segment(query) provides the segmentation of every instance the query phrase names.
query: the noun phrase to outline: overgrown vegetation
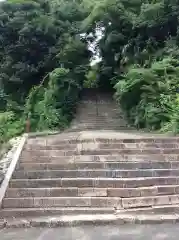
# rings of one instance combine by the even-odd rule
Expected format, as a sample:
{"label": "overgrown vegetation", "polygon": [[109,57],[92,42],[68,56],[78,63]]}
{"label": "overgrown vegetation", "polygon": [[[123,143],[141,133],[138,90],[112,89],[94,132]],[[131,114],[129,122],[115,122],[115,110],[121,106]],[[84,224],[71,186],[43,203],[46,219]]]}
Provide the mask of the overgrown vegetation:
{"label": "overgrown vegetation", "polygon": [[103,34],[98,44],[98,46],[102,60],[99,66],[99,83],[106,86],[110,82],[115,88],[116,92],[115,96],[119,103],[122,107],[129,121],[138,128],[145,128],[152,130],[170,131],[175,133],[179,133],[179,60],[179,4],[179,0],[116,0],[108,1],[104,0],[99,3],[91,12],[88,18],[84,21],[84,25],[93,33],[95,28],[101,29]]}
{"label": "overgrown vegetation", "polygon": [[89,67],[90,52],[87,47],[87,40],[80,35],[81,31],[80,25],[86,14],[83,8],[80,6],[78,1],[70,1],[66,0],[58,1],[9,0],[0,4],[0,39],[1,43],[0,52],[0,84],[1,88],[0,95],[0,140],[1,144],[13,136],[17,135],[24,131],[27,118],[31,124],[31,131],[60,128],[61,129],[67,127],[73,115],[78,98],[79,92],[82,88],[84,79]]}
{"label": "overgrown vegetation", "polygon": [[[106,89],[115,88],[115,96],[129,121],[138,128],[145,128],[152,130],[171,131],[175,133],[179,133],[179,28],[179,0],[97,0],[93,1],[85,0],[36,0],[8,0],[0,4],[0,118],[0,144],[12,137],[23,132],[26,120],[30,119],[32,131],[48,129],[63,129],[68,126],[74,114],[80,91],[84,87],[98,87]],[[92,55],[98,55],[101,61],[90,67],[90,59]],[[89,46],[93,46],[93,50],[89,50]]]}

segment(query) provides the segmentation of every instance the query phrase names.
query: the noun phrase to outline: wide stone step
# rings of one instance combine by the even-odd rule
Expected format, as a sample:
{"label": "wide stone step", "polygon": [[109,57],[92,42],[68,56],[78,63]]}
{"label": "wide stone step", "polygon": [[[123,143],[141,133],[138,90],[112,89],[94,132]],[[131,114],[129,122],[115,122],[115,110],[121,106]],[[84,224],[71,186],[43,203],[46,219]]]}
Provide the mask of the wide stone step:
{"label": "wide stone step", "polygon": [[80,121],[80,119],[78,123],[74,123],[73,125],[74,127],[85,126],[93,127],[97,126],[105,128],[114,127],[126,127],[126,131],[127,129],[127,123],[122,120],[118,120],[116,123],[116,120],[110,121],[103,120],[99,121],[92,121],[94,122],[90,121],[92,122]]}
{"label": "wide stone step", "polygon": [[120,214],[113,214],[115,213],[109,214],[86,214],[76,215],[78,214],[72,215],[74,214],[53,217],[51,216],[30,217],[30,218],[25,217],[15,218],[14,217],[6,218],[6,220],[1,222],[1,227],[8,228],[28,228],[30,227],[41,228],[42,226],[47,228],[62,227],[66,226],[67,227],[75,227],[85,225],[99,226],[100,225],[111,225],[116,226],[123,225],[127,223],[132,224],[162,224],[160,223],[170,224],[179,223],[179,215],[175,214],[163,214],[161,217],[161,214],[144,214],[140,215],[136,214],[128,214],[126,210],[126,213]]}
{"label": "wide stone step", "polygon": [[0,219],[2,218],[17,217],[15,218],[22,217],[30,217],[49,216],[53,216],[57,215],[58,216],[65,215],[69,215],[94,214],[110,214],[114,213],[114,207],[110,208],[104,207],[106,208],[99,207],[95,208],[95,207],[52,207],[48,208],[11,208],[1,209],[0,212]]}
{"label": "wide stone step", "polygon": [[34,144],[29,144],[25,146],[24,150],[48,150],[87,150],[91,148],[102,149],[128,149],[136,149],[145,150],[154,148],[161,149],[166,149],[170,148],[175,149],[179,148],[179,144],[175,143],[131,143],[101,143],[95,142],[97,143],[90,143],[84,144],[86,143],[76,144],[71,144],[67,143],[67,144],[50,145]]}
{"label": "wide stone step", "polygon": [[29,151],[29,154],[26,153],[26,157],[25,158],[23,157],[24,153],[20,158],[20,162],[25,163],[31,162],[34,163],[51,163],[68,164],[72,163],[89,162],[104,162],[102,163],[109,162],[145,162],[143,161],[150,162],[171,162],[178,161],[179,159],[179,155],[175,154],[167,155],[169,154],[165,154],[145,155],[85,155],[67,156],[63,156],[51,155],[47,153],[46,155],[40,156],[31,155]]}
{"label": "wide stone step", "polygon": [[96,130],[100,131],[98,130],[107,130],[120,131],[133,130],[134,128],[127,126],[119,126],[121,125],[115,126],[109,126],[107,125],[103,126],[99,125],[101,126],[74,126],[70,127],[70,131],[75,132],[85,131],[89,131],[89,130],[91,131]]}
{"label": "wide stone step", "polygon": [[99,196],[108,197],[120,197],[124,198],[133,197],[138,197],[153,196],[164,195],[179,194],[179,185],[168,185],[164,186],[151,186],[147,187],[131,188],[92,188],[94,187],[88,188],[84,188],[86,187],[80,188],[75,187],[57,188],[9,188],[6,193],[6,197],[8,198],[37,197],[71,197],[84,196],[95,197]]}
{"label": "wide stone step", "polygon": [[128,208],[146,207],[153,206],[166,205],[179,204],[179,195],[164,195],[162,196],[151,196],[143,197],[127,198],[123,198],[122,200],[122,204],[123,208],[129,209]]}
{"label": "wide stone step", "polygon": [[139,207],[127,209],[118,210],[117,209],[116,214],[122,214],[124,213],[131,214],[143,215],[148,214],[154,214],[152,215],[158,214],[162,215],[163,214],[179,214],[179,205],[177,204],[173,204],[171,205],[160,205],[145,207]]}
{"label": "wide stone step", "polygon": [[[70,143],[70,144],[85,143],[97,143],[95,142],[108,144],[117,143],[165,143],[170,143],[179,144],[179,137],[168,137],[164,136],[160,137],[156,136],[157,137],[152,136],[148,137],[149,136],[143,136],[137,135],[132,138],[130,136],[126,136],[126,135],[121,137],[116,135],[112,136],[110,136],[110,132],[108,138],[92,136],[91,138],[87,137],[88,138],[80,138],[80,131],[78,134],[74,135],[74,133],[67,132],[69,133],[67,135],[67,133],[63,135],[63,133],[57,137],[56,136],[45,138],[29,139],[28,143],[35,144],[39,144],[39,143],[47,145],[58,145]],[[136,133],[135,131],[134,134]]]}
{"label": "wide stone step", "polygon": [[84,188],[70,187],[68,188],[16,188],[9,188],[6,193],[6,197],[8,198],[29,197],[68,197],[87,196],[92,196],[96,197],[99,196],[103,196],[107,197],[107,189],[99,188]]}
{"label": "wide stone step", "polygon": [[45,207],[43,208],[50,207],[113,207],[116,209],[126,209],[131,208],[155,206],[166,205],[179,204],[179,195],[165,195],[161,196],[154,196],[140,197],[130,198],[108,197],[38,197],[30,198],[32,197],[26,198],[5,198],[3,201],[3,208],[30,208]]}
{"label": "wide stone step", "polygon": [[83,169],[79,170],[56,170],[28,171],[16,171],[13,175],[13,179],[29,179],[50,178],[75,178],[84,177],[89,178],[87,177],[96,178],[104,177],[111,178],[124,178],[145,177],[152,177],[173,176],[179,176],[179,169],[147,169],[139,170],[141,169],[135,170],[128,169],[122,170],[112,169],[108,170],[96,169]]}
{"label": "wide stone step", "polygon": [[124,155],[143,155],[148,154],[152,155],[159,154],[179,154],[179,148],[168,148],[160,149],[162,148],[157,148],[139,149],[141,148],[135,149],[128,148],[124,149],[93,149],[96,147],[94,146],[93,145],[92,149],[82,149],[80,148],[76,150],[33,150],[35,149],[23,151],[22,156],[24,158],[32,156],[45,156],[43,155],[52,156],[65,156],[84,155]]}
{"label": "wide stone step", "polygon": [[147,169],[179,169],[179,161],[162,161],[139,161],[135,162],[127,161],[126,159],[126,162],[122,161],[117,162],[109,161],[101,159],[101,161],[97,160],[96,162],[91,161],[91,162],[86,161],[78,162],[71,161],[64,163],[59,160],[59,158],[54,159],[56,160],[49,159],[49,161],[39,162],[21,162],[17,167],[18,170],[30,171],[49,170],[69,170],[98,169],[108,169],[106,170],[112,169],[116,170],[117,169],[121,170],[126,169],[130,170]]}
{"label": "wide stone step", "polygon": [[59,207],[97,207],[101,208],[106,207],[110,207],[110,208],[114,207],[118,209],[121,209],[122,205],[121,204],[121,198],[109,197],[39,197],[37,198],[5,198],[3,201],[2,207],[5,208],[38,208]]}
{"label": "wide stone step", "polygon": [[178,185],[179,183],[179,177],[176,177],[172,176],[174,177],[150,177],[128,178],[58,178],[36,179],[14,179],[10,181],[9,186],[11,188],[35,188],[38,186],[39,188],[48,187],[88,187],[109,188],[130,188],[145,187],[159,185]]}

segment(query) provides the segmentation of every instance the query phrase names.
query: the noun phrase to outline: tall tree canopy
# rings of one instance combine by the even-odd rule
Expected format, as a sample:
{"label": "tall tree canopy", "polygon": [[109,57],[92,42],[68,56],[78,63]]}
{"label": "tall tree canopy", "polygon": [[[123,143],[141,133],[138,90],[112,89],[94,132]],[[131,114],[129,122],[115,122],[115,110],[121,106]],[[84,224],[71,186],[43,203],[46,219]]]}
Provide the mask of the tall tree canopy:
{"label": "tall tree canopy", "polygon": [[[161,129],[165,131],[179,131],[179,98],[178,94],[179,82],[179,63],[178,59],[179,53],[179,0],[73,0],[8,0],[0,4],[0,110],[6,113],[6,118],[14,122],[18,119],[18,124],[22,124],[20,119],[30,118],[33,126],[33,130],[47,128],[66,127],[73,116],[80,91],[84,86],[96,86],[107,89],[114,89],[116,99],[122,107],[127,118],[133,125],[150,129]],[[90,62],[95,56],[101,60],[91,67]]]}

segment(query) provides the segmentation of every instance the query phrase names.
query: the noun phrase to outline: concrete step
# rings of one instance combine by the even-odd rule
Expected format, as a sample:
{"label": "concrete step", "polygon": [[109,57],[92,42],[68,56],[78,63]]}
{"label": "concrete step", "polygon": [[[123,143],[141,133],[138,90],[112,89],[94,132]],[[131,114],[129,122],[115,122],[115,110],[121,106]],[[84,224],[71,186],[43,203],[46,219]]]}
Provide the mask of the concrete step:
{"label": "concrete step", "polygon": [[59,207],[97,207],[102,208],[106,207],[109,208],[116,207],[117,209],[121,209],[121,198],[109,197],[49,197],[39,197],[37,198],[6,198],[3,200],[2,207],[5,208],[38,208]]}
{"label": "concrete step", "polygon": [[9,186],[11,188],[35,188],[38,186],[39,188],[58,187],[78,187],[111,188],[130,188],[145,187],[159,185],[178,185],[179,183],[179,177],[174,177],[169,176],[171,177],[150,177],[128,178],[58,178],[36,179],[14,179],[10,181]]}
{"label": "concrete step", "polygon": [[108,197],[120,197],[124,198],[136,197],[157,196],[164,195],[179,194],[179,185],[171,185],[159,186],[155,185],[157,186],[153,186],[134,188],[92,188],[94,187],[88,188],[84,188],[86,187],[80,188],[75,187],[57,188],[9,188],[6,193],[6,198],[11,198],[42,197],[73,197],[82,196],[95,197],[99,196]]}
{"label": "concrete step", "polygon": [[124,178],[145,177],[153,177],[174,176],[179,176],[179,169],[142,169],[134,170],[128,169],[122,170],[112,169],[108,170],[102,169],[82,169],[78,170],[55,170],[27,171],[16,171],[13,175],[13,179],[26,179],[53,178],[80,178],[78,177],[89,178],[87,177],[96,178],[104,177],[111,178]]}
{"label": "concrete step", "polygon": [[110,214],[114,213],[114,208],[110,208],[104,207],[106,208],[99,207],[95,208],[89,207],[51,207],[45,208],[41,207],[43,208],[11,208],[1,209],[0,212],[0,220],[1,218],[18,217],[30,217],[49,216],[53,216],[58,215],[56,216],[67,215],[72,215],[91,214]]}
{"label": "concrete step", "polygon": [[22,170],[27,171],[51,170],[69,170],[98,169],[111,169],[118,170],[116,169],[123,170],[128,169],[132,170],[145,169],[179,169],[179,161],[136,161],[136,163],[134,158],[134,162],[125,160],[127,161],[126,162],[122,161],[121,162],[113,161],[102,161],[103,159],[100,161],[93,162],[92,160],[91,162],[85,161],[77,162],[73,161],[65,162],[60,162],[59,158],[53,161],[50,158],[49,161],[39,162],[21,162],[19,166],[17,166],[17,170],[22,171]]}

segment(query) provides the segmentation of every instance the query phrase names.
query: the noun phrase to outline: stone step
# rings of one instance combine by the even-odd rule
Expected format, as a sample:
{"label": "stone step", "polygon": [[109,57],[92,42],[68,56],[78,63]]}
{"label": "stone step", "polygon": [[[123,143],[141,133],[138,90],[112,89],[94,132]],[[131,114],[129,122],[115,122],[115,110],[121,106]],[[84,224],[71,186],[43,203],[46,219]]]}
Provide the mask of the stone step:
{"label": "stone step", "polygon": [[97,207],[102,208],[106,207],[109,208],[116,207],[117,209],[121,209],[122,205],[121,204],[121,198],[113,197],[39,197],[35,198],[6,198],[3,200],[2,207],[5,208],[38,208],[59,207]]}
{"label": "stone step", "polygon": [[116,214],[121,214],[125,213],[130,214],[135,214],[140,215],[151,214],[155,215],[153,214],[179,214],[179,205],[177,204],[173,204],[171,205],[161,205],[146,207],[139,207],[127,209],[118,210],[117,209]]}
{"label": "stone step", "polygon": [[103,196],[107,197],[107,189],[99,188],[84,188],[71,187],[67,188],[16,188],[9,188],[6,193],[6,197],[9,198],[16,198],[21,197],[19,198],[26,197],[68,197],[87,196],[92,196],[96,197],[99,196]]}
{"label": "stone step", "polygon": [[111,188],[130,188],[145,187],[159,185],[178,185],[179,183],[179,177],[174,177],[169,176],[171,177],[150,177],[128,178],[58,178],[36,179],[14,179],[10,181],[9,186],[11,188],[35,188],[38,186],[39,188],[50,187],[78,187]]}
{"label": "stone step", "polygon": [[70,127],[70,131],[75,132],[83,131],[87,131],[91,130],[89,131],[95,130],[93,131],[98,130],[110,130],[121,131],[125,131],[127,129],[133,130],[133,128],[132,127],[124,126],[110,126],[112,127],[108,126],[109,127],[105,126],[83,126],[85,125],[81,126],[82,125],[78,126],[72,126]]}
{"label": "stone step", "polygon": [[[46,144],[52,144],[56,145],[67,144],[72,143],[70,144],[85,143],[97,143],[95,142],[108,144],[117,143],[143,143],[141,144],[148,143],[159,143],[157,144],[164,143],[168,143],[179,144],[179,137],[172,137],[160,136],[162,137],[156,136],[145,136],[137,135],[132,138],[128,136],[126,136],[116,137],[115,135],[111,137],[109,133],[109,138],[98,137],[84,138],[80,139],[80,132],[75,134],[73,133],[67,132],[69,133],[63,134],[63,133],[57,136],[42,138],[33,139],[29,139],[28,144],[30,143],[39,144],[39,143]],[[134,134],[136,133],[138,132],[134,132]]]}
{"label": "stone step", "polygon": [[170,148],[175,149],[179,148],[179,144],[175,143],[151,143],[110,143],[112,144],[104,143],[97,142],[95,143],[90,143],[72,144],[68,144],[70,143],[59,145],[61,144],[51,145],[43,144],[45,145],[39,144],[27,144],[24,148],[24,150],[30,150],[28,151],[35,150],[69,150],[82,149],[87,150],[91,148],[102,149],[146,149],[156,148],[159,149],[166,149]]}
{"label": "stone step", "polygon": [[132,224],[159,224],[163,223],[168,224],[175,224],[179,222],[179,215],[175,214],[163,214],[161,217],[161,214],[145,214],[141,215],[135,214],[130,214],[126,213],[116,215],[115,213],[109,214],[81,214],[77,215],[72,214],[59,216],[55,216],[25,217],[21,217],[13,218],[15,217],[6,218],[4,222],[3,219],[1,223],[1,228],[31,228],[29,227],[41,228],[42,226],[47,228],[62,227],[80,227],[85,225],[96,226],[112,225],[115,226],[123,225],[127,223]]}
{"label": "stone step", "polygon": [[113,119],[109,120],[107,118],[109,117],[106,117],[102,119],[91,120],[91,121],[89,120],[87,121],[83,119],[79,119],[76,123],[75,121],[76,125],[77,126],[78,126],[82,124],[90,126],[97,125],[105,127],[113,126],[113,125],[117,127],[127,126],[127,124],[124,120],[120,118],[121,119]]}
{"label": "stone step", "polygon": [[127,169],[123,170],[113,169],[108,170],[100,169],[82,169],[80,170],[55,170],[29,171],[16,171],[13,175],[13,179],[24,179],[55,178],[77,178],[81,177],[86,178],[90,177],[93,178],[98,178],[102,177],[111,178],[124,178],[145,177],[153,177],[174,176],[179,176],[179,169],[142,169],[135,170]]}
{"label": "stone step", "polygon": [[59,157],[57,159],[53,161],[50,158],[49,161],[39,162],[21,162],[19,166],[17,166],[18,171],[19,170],[31,171],[46,170],[62,170],[93,169],[123,169],[137,170],[140,169],[178,169],[179,167],[179,161],[162,161],[140,161],[135,162],[128,161],[124,162],[103,161],[103,163],[101,158],[101,161],[93,162],[94,161],[88,162],[89,161],[82,162],[84,161],[80,162],[70,161],[65,163],[60,161]]}
{"label": "stone step", "polygon": [[179,148],[169,148],[161,149],[156,148],[140,149],[96,149],[92,148],[94,149],[80,150],[81,149],[75,150],[34,150],[34,149],[27,151],[29,150],[23,151],[23,153],[21,155],[23,158],[35,155],[36,156],[42,156],[46,155],[51,156],[65,156],[84,155],[118,155],[116,154],[123,155],[144,155],[167,154],[179,154]]}
{"label": "stone step", "polygon": [[[121,118],[116,119],[112,117],[106,116],[107,117],[103,117],[103,119],[97,119],[93,120],[87,119],[89,120],[80,119],[76,121],[76,120],[73,122],[72,123],[73,126],[79,126],[81,125],[92,126],[90,127],[95,126],[99,126],[99,127],[101,126],[105,128],[112,127],[122,127],[127,126],[127,124],[125,120]],[[109,117],[112,120],[108,120]]]}
{"label": "stone step", "polygon": [[104,207],[108,207],[118,209],[126,209],[142,207],[150,207],[155,206],[166,205],[179,204],[179,195],[165,195],[161,196],[154,196],[140,197],[130,198],[108,197],[83,197],[85,196],[77,197],[42,197],[14,198],[5,198],[3,201],[2,207],[5,208],[31,208],[35,207],[35,208],[39,207],[40,208],[45,207],[43,208],[50,207]]}
{"label": "stone step", "polygon": [[114,208],[100,207],[75,207],[47,207],[45,208],[41,207],[37,208],[33,207],[35,208],[11,208],[1,209],[0,212],[0,220],[3,216],[3,218],[16,217],[30,217],[49,216],[53,216],[58,215],[56,216],[67,215],[72,215],[91,214],[110,214],[114,213]]}
{"label": "stone step", "polygon": [[162,196],[151,196],[143,197],[127,198],[123,198],[122,200],[122,204],[123,208],[127,209],[129,208],[133,208],[155,206],[166,205],[179,204],[179,195],[164,195]]}
{"label": "stone step", "polygon": [[115,116],[111,114],[108,115],[98,116],[91,117],[93,116],[87,116],[87,114],[84,118],[84,116],[81,116],[75,119],[73,122],[74,124],[74,122],[78,124],[79,123],[88,123],[86,124],[98,123],[105,124],[103,123],[109,124],[107,123],[111,124],[110,123],[118,124],[118,127],[121,121],[126,123],[126,122],[122,116],[118,115],[120,116]]}
{"label": "stone step", "polygon": [[86,155],[66,156],[55,156],[57,155],[50,156],[49,154],[42,156],[34,156],[26,153],[25,156],[27,157],[23,158],[24,154],[21,155],[20,160],[21,163],[59,163],[59,165],[64,164],[74,164],[90,162],[93,163],[97,163],[101,162],[103,164],[110,162],[112,163],[115,162],[121,163],[126,162],[131,163],[129,162],[140,163],[142,164],[144,161],[148,164],[149,163],[161,162],[161,164],[164,162],[168,162],[168,166],[172,164],[169,163],[173,162],[173,163],[179,160],[179,155],[174,154],[170,155],[165,154],[145,155]]}
{"label": "stone step", "polygon": [[108,197],[121,197],[126,198],[135,197],[156,196],[164,195],[179,194],[179,185],[166,185],[164,186],[151,186],[147,187],[131,188],[92,188],[94,187],[88,188],[84,188],[86,187],[80,188],[75,187],[57,188],[9,188],[6,193],[5,197],[9,198],[38,197],[71,197],[84,196],[95,197],[99,196]]}

